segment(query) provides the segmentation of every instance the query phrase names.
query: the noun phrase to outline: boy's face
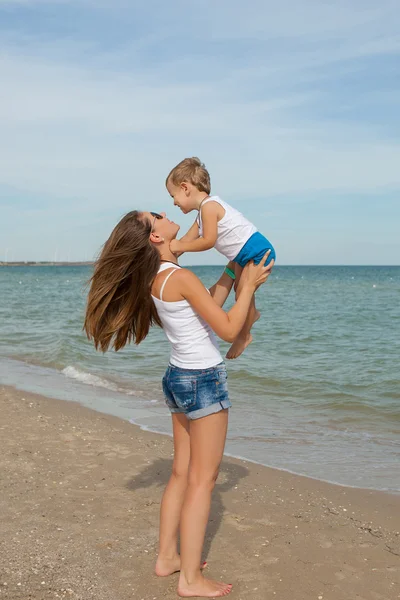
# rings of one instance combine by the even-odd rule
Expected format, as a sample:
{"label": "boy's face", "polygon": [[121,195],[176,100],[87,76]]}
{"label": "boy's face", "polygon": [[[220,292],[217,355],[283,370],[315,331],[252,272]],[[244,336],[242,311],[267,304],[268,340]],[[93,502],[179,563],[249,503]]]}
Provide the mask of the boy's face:
{"label": "boy's face", "polygon": [[192,198],[191,189],[191,184],[184,182],[177,186],[168,181],[167,186],[168,192],[174,201],[174,205],[179,207],[182,212],[186,214],[194,209]]}

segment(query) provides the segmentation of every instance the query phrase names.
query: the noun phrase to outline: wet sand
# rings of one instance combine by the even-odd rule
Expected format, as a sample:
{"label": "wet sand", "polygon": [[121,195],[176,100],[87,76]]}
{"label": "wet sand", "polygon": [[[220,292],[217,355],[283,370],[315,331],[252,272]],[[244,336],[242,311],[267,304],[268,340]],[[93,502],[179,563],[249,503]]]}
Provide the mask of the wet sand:
{"label": "wet sand", "polygon": [[[162,491],[169,476],[172,458],[171,438],[145,432],[127,422],[86,409],[74,403],[53,400],[9,388],[0,387],[1,420],[0,573],[0,597],[15,600],[66,598],[88,600],[156,600],[176,597],[177,574],[162,580],[153,575],[157,549],[158,512]],[[393,600],[400,597],[400,495],[342,487],[225,457],[214,495],[204,555],[208,562],[208,575],[235,584],[230,598],[245,600]]]}

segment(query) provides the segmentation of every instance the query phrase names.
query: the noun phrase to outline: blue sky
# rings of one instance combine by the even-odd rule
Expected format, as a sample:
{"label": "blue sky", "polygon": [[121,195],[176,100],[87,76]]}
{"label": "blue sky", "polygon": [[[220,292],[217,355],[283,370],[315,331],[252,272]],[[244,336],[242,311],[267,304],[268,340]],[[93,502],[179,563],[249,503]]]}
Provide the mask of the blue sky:
{"label": "blue sky", "polygon": [[[211,172],[213,191],[241,210],[275,243],[279,264],[400,264],[400,13],[397,0],[330,0],[282,0],[278,3],[267,0],[202,0],[139,3],[133,0],[0,0],[0,259],[19,260],[81,260],[94,257],[121,215],[131,209],[164,210],[187,231],[195,215],[183,216],[173,205],[163,186],[166,174],[184,156],[199,155]],[[214,264],[224,261],[215,251],[187,255],[186,264]]]}

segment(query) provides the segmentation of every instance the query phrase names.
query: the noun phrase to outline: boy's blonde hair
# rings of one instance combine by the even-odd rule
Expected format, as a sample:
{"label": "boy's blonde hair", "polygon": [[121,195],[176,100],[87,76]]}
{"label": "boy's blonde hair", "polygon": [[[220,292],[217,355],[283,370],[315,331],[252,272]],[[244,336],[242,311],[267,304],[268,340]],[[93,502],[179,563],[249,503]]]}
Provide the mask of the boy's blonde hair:
{"label": "boy's blonde hair", "polygon": [[200,191],[210,194],[211,189],[210,176],[204,164],[196,157],[192,157],[190,158],[186,158],[173,168],[166,179],[166,185],[171,181],[173,185],[178,186],[184,182],[188,182],[195,186]]}

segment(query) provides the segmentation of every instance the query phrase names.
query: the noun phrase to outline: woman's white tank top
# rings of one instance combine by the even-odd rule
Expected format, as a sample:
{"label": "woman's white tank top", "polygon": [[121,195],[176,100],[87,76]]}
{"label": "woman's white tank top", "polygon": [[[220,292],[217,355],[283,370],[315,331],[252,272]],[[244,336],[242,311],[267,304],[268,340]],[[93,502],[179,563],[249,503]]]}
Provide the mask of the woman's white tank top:
{"label": "woman's white tank top", "polygon": [[[225,210],[225,215],[218,223],[218,234],[215,246],[216,249],[229,260],[234,260],[240,251],[252,235],[257,232],[257,228],[236,209],[223,201],[217,196],[211,196],[203,201],[201,207],[210,201],[214,201],[220,204]],[[203,233],[201,215],[201,208],[197,218],[197,222],[199,226],[199,233],[201,237]]]}
{"label": "woman's white tank top", "polygon": [[[170,363],[181,368],[192,369],[204,369],[212,367],[222,362],[222,358],[218,348],[218,343],[214,333],[206,322],[197,315],[187,300],[168,302],[162,300],[165,285],[177,268],[173,269],[166,277],[161,287],[160,294],[160,299],[152,296],[165,333],[171,345]],[[158,272],[175,267],[174,263],[162,263]]]}

